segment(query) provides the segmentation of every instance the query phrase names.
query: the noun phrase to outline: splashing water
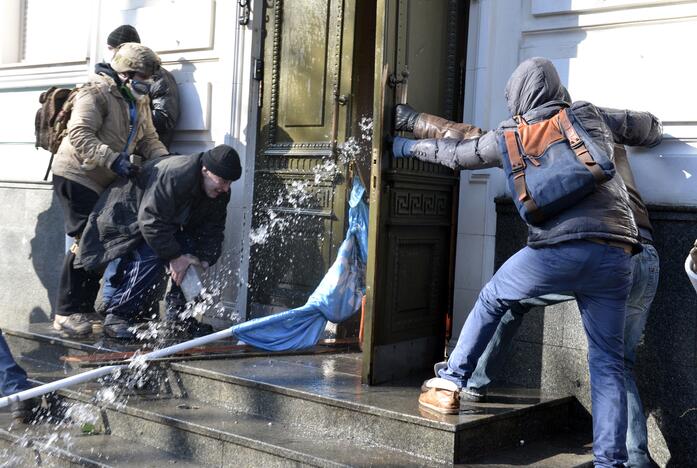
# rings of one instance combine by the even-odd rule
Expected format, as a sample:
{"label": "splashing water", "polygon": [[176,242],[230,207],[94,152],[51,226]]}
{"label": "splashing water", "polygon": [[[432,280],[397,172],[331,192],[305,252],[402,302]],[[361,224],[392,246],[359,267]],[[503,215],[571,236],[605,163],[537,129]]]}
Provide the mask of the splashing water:
{"label": "splashing water", "polygon": [[262,215],[265,220],[250,231],[250,246],[267,244],[270,237],[280,235],[296,227],[302,222],[302,218],[293,216],[293,211],[302,208],[313,199],[316,193],[315,187],[323,183],[334,181],[346,165],[353,161],[360,162],[366,159],[369,152],[365,150],[365,145],[372,140],[373,118],[363,116],[358,123],[360,135],[350,137],[343,143],[337,147],[336,157],[330,156],[323,158],[319,163],[312,167],[312,180],[293,180],[279,189],[273,206],[255,209],[257,215]]}

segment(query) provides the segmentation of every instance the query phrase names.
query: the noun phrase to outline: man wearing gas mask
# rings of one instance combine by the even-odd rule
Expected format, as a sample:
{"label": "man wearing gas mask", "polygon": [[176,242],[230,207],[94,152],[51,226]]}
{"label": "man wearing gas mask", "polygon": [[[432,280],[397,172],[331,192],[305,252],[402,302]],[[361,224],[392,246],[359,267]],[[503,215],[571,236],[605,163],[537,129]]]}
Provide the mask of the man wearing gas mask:
{"label": "man wearing gas mask", "polygon": [[63,208],[66,233],[76,241],[66,256],[61,276],[54,322],[54,328],[72,336],[86,335],[92,332],[90,317],[94,310],[94,303],[99,287],[99,275],[74,267],[75,252],[89,215],[101,192],[119,177],[128,178],[138,174],[138,160],[155,158],[170,153],[159,139],[153,123],[148,95],[152,82],[152,76],[160,68],[160,59],[152,50],[138,43],[124,43],[118,47],[110,64],[99,64],[96,72],[76,95],[69,123],[67,136],[62,141],[52,166],[54,190]]}
{"label": "man wearing gas mask", "polygon": [[[179,90],[174,76],[165,67],[161,67],[152,75],[153,82],[148,94],[150,98],[150,104],[153,123],[157,131],[160,141],[169,149],[173,139],[173,134],[179,118],[180,112]],[[128,42],[142,43],[139,34],[133,25],[124,24],[113,30],[107,37],[107,48],[105,56],[107,60],[112,58],[117,48],[122,44]]]}

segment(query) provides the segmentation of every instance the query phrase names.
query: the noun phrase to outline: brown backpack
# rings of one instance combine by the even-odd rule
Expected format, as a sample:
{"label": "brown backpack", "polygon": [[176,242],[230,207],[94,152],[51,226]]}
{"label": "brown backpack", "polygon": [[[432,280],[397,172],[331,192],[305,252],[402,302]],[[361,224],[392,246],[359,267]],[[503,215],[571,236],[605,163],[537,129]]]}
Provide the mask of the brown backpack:
{"label": "brown backpack", "polygon": [[52,87],[41,94],[39,99],[41,106],[38,110],[35,117],[35,134],[36,138],[35,147],[40,147],[50,152],[51,156],[44,180],[47,180],[50,171],[53,158],[59,147],[62,140],[67,132],[67,126],[70,119],[74,101],[78,88],[71,89]]}

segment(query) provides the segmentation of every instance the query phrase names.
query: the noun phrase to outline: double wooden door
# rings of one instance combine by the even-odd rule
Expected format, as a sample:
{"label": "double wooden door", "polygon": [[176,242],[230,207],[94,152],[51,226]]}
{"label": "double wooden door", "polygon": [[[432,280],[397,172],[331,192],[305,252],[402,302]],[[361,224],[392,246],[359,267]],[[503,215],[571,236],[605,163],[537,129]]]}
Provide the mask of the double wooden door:
{"label": "double wooden door", "polygon": [[[254,224],[250,279],[250,310],[252,317],[303,304],[333,260],[346,228],[346,200],[351,173],[360,174],[369,190],[370,226],[363,372],[364,382],[374,384],[422,372],[443,356],[448,318],[451,312],[458,174],[446,168],[414,160],[393,160],[384,137],[393,134],[391,117],[394,104],[407,101],[417,109],[457,120],[461,114],[468,2],[453,0],[268,0],[264,1],[263,54],[257,68],[261,92],[254,194]],[[361,138],[372,123],[372,141]]]}

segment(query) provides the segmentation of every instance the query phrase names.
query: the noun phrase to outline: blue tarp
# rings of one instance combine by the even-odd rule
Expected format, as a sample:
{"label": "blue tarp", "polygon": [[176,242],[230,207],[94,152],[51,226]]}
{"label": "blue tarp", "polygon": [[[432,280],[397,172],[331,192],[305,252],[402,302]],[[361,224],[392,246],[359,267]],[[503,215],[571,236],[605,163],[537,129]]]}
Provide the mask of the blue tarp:
{"label": "blue tarp", "polygon": [[320,338],[328,320],[337,324],[347,319],[359,310],[365,290],[365,266],[367,262],[368,222],[368,207],[363,199],[365,189],[358,178],[354,178],[352,191],[349,201],[349,225],[345,239],[340,247],[335,261],[304,306],[284,312],[238,324],[231,328],[233,335],[246,343],[258,348],[271,351],[280,351],[304,348],[314,346]]}

